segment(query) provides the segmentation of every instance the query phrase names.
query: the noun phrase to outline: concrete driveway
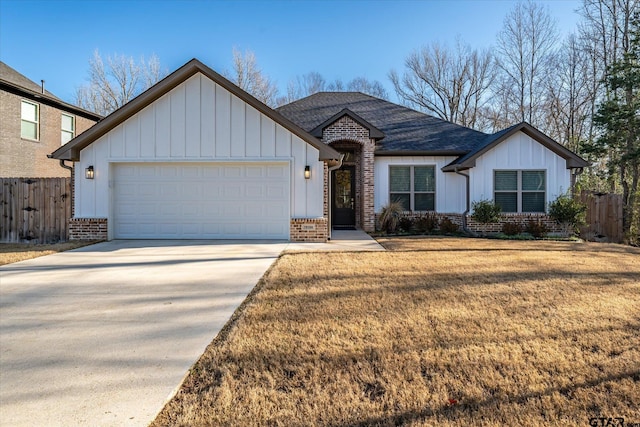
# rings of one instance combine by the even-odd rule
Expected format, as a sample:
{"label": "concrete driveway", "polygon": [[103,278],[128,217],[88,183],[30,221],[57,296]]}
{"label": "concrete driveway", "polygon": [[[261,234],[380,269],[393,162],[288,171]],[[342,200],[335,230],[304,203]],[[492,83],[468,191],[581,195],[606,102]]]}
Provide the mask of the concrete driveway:
{"label": "concrete driveway", "polygon": [[287,246],[287,242],[155,241],[113,241],[0,267],[0,425],[15,426],[93,425],[98,426],[147,425],[170,397],[189,369],[268,268]]}

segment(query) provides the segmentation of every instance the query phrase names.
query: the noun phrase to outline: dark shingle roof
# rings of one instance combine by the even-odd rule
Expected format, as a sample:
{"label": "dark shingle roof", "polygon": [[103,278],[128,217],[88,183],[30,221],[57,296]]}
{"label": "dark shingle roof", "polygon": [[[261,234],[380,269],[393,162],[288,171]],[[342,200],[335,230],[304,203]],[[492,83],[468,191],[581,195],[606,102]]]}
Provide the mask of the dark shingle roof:
{"label": "dark shingle roof", "polygon": [[357,92],[321,92],[278,108],[277,111],[307,131],[311,131],[337,113],[346,108],[364,119],[383,132],[384,136],[376,145],[376,154],[407,152],[437,154],[466,154],[481,144],[486,138],[487,134],[430,116],[420,112],[377,98]]}
{"label": "dark shingle roof", "polygon": [[74,105],[65,102],[50,92],[45,90],[43,94],[41,85],[37,84],[4,63],[0,61],[0,90],[10,92],[26,98],[52,106],[61,110],[76,114],[94,121],[100,120],[102,116]]}
{"label": "dark shingle roof", "polygon": [[[41,93],[42,89],[41,85],[37,84],[3,62],[0,61],[0,80],[3,80],[15,86],[35,92]],[[59,100],[55,95],[45,89],[45,95],[54,99]]]}

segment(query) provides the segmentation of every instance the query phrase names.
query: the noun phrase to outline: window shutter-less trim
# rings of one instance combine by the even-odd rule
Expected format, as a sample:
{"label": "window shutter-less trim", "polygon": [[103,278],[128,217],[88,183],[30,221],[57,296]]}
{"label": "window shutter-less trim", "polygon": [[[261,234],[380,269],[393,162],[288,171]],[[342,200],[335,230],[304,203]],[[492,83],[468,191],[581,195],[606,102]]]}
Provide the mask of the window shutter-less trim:
{"label": "window shutter-less trim", "polygon": [[40,105],[23,100],[21,103],[21,138],[23,138],[37,141],[39,138],[39,106]]}
{"label": "window shutter-less trim", "polygon": [[400,203],[405,211],[431,211],[435,210],[435,166],[395,166],[389,166],[390,192],[390,201]]}
{"label": "window shutter-less trim", "polygon": [[510,170],[508,171],[494,171],[494,200],[501,208],[504,213],[541,213],[545,212],[546,188],[546,171],[542,170]]}

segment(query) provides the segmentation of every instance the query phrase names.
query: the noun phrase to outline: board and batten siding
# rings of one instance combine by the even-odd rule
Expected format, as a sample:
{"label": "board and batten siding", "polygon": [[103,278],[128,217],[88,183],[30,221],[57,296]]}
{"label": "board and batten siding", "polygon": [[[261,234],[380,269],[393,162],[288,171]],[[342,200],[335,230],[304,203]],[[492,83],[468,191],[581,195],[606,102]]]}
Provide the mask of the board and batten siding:
{"label": "board and batten siding", "polygon": [[566,166],[566,160],[522,132],[518,132],[499,144],[491,150],[476,159],[476,166],[469,170],[471,190],[471,202],[487,199],[493,201],[494,181],[494,170],[546,170],[546,204],[554,200],[560,195],[567,192],[570,188],[570,171]]}
{"label": "board and batten siding", "polygon": [[[197,73],[81,151],[80,161],[76,163],[75,185],[76,197],[75,216],[79,218],[108,218],[112,215],[111,208],[113,179],[111,164],[127,162],[227,162],[286,161],[290,164],[291,184],[290,211],[293,218],[315,218],[323,216],[323,162],[319,160],[319,153],[317,149],[202,74]],[[95,168],[95,180],[84,179],[84,169],[91,165]],[[311,179],[304,180],[304,165],[310,165],[312,172]]]}
{"label": "board and batten siding", "polygon": [[374,185],[375,189],[374,202],[375,213],[379,213],[384,205],[389,203],[389,166],[395,165],[400,166],[410,166],[431,165],[435,166],[435,178],[436,182],[435,203],[435,207],[436,211],[446,213],[462,213],[465,209],[466,198],[465,194],[466,188],[465,178],[453,173],[446,173],[442,172],[442,168],[456,159],[456,156],[403,156],[383,157],[375,157],[374,174]]}

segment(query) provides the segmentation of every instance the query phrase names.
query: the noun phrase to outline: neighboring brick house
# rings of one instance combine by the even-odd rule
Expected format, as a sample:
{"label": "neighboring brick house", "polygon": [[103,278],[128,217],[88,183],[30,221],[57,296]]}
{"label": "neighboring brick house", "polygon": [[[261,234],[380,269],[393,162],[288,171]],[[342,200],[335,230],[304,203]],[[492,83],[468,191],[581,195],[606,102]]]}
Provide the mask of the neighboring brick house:
{"label": "neighboring brick house", "polygon": [[74,106],[63,101],[37,84],[4,63],[0,61],[0,177],[70,177],[70,170],[63,168],[59,160],[47,158],[47,155],[92,126],[101,119],[101,116]]}

